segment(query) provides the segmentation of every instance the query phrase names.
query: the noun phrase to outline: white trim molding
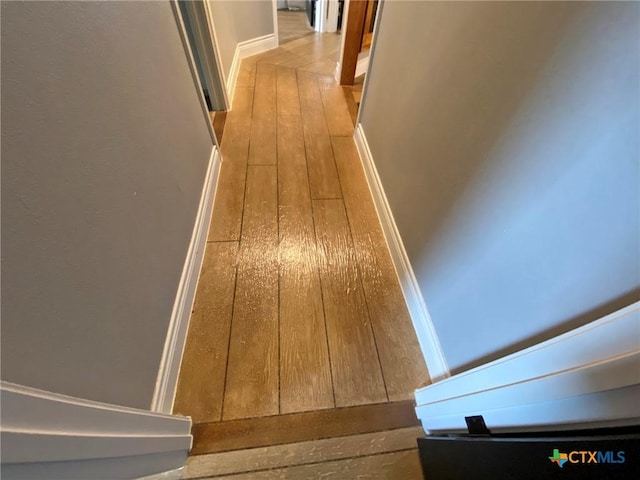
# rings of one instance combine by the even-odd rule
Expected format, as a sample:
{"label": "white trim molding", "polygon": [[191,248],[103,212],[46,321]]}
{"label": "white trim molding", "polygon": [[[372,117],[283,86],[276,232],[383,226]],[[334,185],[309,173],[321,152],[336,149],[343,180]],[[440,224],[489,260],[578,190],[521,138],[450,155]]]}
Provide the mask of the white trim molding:
{"label": "white trim molding", "polygon": [[218,148],[214,145],[212,149],[193,232],[178,288],[166,339],[151,406],[151,411],[167,414],[172,412],[180,366],[190,317],[205,250],[215,193],[219,176],[221,158]]}
{"label": "white trim molding", "polygon": [[230,107],[232,110],[236,84],[240,66],[242,59],[273,49],[278,47],[278,35],[275,33],[238,43],[236,48],[228,77],[226,81],[227,85],[228,98],[230,99]]}
{"label": "white trim molding", "polygon": [[277,0],[272,0],[272,10],[273,20],[275,45],[276,46],[272,48],[277,48],[279,45],[279,30],[277,9]]}
{"label": "white trim molding", "polygon": [[133,478],[178,468],[184,464],[192,443],[190,418],[165,415],[62,395],[2,381],[0,385],[0,395],[2,406],[1,440],[2,444],[2,477],[15,479],[62,478]]}
{"label": "white trim molding", "polygon": [[370,49],[366,51],[359,54],[356,66],[355,77],[356,78],[367,73],[369,64],[370,53]]}
{"label": "white trim molding", "polygon": [[230,106],[229,93],[226,89],[226,80],[222,63],[218,40],[213,19],[213,15],[208,1],[204,1],[203,3],[208,29],[209,27],[210,37],[212,44],[216,66],[216,71],[222,84],[222,88],[224,96],[225,110],[229,110]]}
{"label": "white trim molding", "polygon": [[578,429],[604,426],[640,424],[640,306],[638,302],[581,327],[521,351],[449,378],[416,391],[416,411],[426,431],[433,433],[466,431],[465,416],[482,415],[489,429],[502,432],[532,430]]}
{"label": "white trim molding", "polygon": [[[320,33],[333,33],[337,32],[339,12],[339,4],[338,0],[318,0],[316,4],[315,19],[315,25],[314,30]],[[346,2],[343,8],[343,13],[347,7]],[[346,24],[343,18],[343,26],[347,25]]]}
{"label": "white trim molding", "polygon": [[191,74],[195,89],[196,89],[204,120],[206,123],[213,146],[218,144],[212,122],[211,122],[202,87],[199,79],[195,62],[187,36],[186,30],[177,0],[171,0],[170,3],[173,10],[175,20],[183,46]]}
{"label": "white trim molding", "polygon": [[316,3],[315,9],[314,30],[317,32],[322,33],[323,31],[325,21],[323,13],[326,12],[327,0],[317,0]]}
{"label": "white trim molding", "polygon": [[362,125],[358,123],[354,135],[356,145],[374,201],[375,205],[400,283],[413,323],[432,382],[439,381],[449,376],[449,369],[434,326],[424,300],[398,230],[374,162]]}

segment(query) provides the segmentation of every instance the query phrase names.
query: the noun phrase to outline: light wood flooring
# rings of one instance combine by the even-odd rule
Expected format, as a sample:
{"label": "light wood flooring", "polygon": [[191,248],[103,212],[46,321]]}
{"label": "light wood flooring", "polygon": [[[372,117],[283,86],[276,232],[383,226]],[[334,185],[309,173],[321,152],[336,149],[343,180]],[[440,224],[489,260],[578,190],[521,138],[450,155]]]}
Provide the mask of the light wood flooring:
{"label": "light wood flooring", "polygon": [[352,95],[358,108],[361,102],[364,80],[365,74],[362,75],[354,79],[354,84],[351,88]]}
{"label": "light wood flooring", "polygon": [[[228,112],[221,144],[223,162],[215,200],[208,241],[182,363],[174,412],[193,417],[194,455],[264,447],[418,426],[412,403],[414,389],[430,382],[352,137],[354,127],[346,93],[321,67],[322,60],[333,47],[334,35],[312,35],[242,61],[232,110]],[[267,478],[307,478],[300,475]]]}
{"label": "light wood flooring", "polygon": [[315,33],[309,23],[306,11],[300,11],[278,10],[277,15],[279,40],[280,46],[291,41]]}
{"label": "light wood flooring", "polygon": [[341,43],[340,33],[325,34],[313,33],[311,34],[282,44],[277,48],[243,60],[238,78],[237,87],[254,87],[256,68],[257,64],[268,64],[281,66],[300,71],[310,72],[326,76],[331,76],[335,74]]}

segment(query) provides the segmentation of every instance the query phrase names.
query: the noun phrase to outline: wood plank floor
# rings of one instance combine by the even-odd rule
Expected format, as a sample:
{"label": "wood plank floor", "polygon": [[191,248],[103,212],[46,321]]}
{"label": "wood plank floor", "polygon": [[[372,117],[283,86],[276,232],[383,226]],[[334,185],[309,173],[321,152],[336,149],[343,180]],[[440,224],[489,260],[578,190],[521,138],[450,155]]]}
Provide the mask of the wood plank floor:
{"label": "wood plank floor", "polygon": [[286,10],[277,10],[278,32],[279,40],[281,45],[296,39],[304,37],[313,34],[314,30],[310,27],[306,11]]}
{"label": "wood plank floor", "polygon": [[[194,454],[236,450],[418,426],[412,403],[414,390],[430,382],[353,139],[353,114],[347,93],[332,80],[340,36],[313,34],[242,61],[232,109],[227,114],[221,145],[223,160],[205,256],[182,363],[174,412],[193,417]],[[384,468],[385,458],[354,462],[337,457],[326,460],[349,477],[352,468]],[[299,464],[295,473],[302,478],[318,474],[310,465]],[[383,454],[399,455],[406,460],[404,451]]]}

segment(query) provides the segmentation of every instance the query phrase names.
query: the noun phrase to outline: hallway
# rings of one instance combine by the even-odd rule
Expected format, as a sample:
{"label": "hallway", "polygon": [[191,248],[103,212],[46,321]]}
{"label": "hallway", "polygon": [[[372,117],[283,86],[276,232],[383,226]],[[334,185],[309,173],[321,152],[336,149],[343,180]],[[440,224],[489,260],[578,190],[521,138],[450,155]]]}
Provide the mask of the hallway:
{"label": "hallway", "polygon": [[417,425],[412,406],[413,390],[430,382],[352,137],[354,126],[347,102],[349,95],[326,74],[335,63],[340,36],[330,34],[309,36],[242,61],[232,110],[228,112],[221,146],[223,162],[204,261],[185,348],[174,412],[193,417],[194,454],[334,437]]}
{"label": "hallway", "polygon": [[[493,434],[527,432],[625,433],[638,426],[640,387],[640,150],[640,4],[631,2],[344,2],[362,14],[365,6],[376,4],[374,52],[362,87],[362,107],[354,121],[356,97],[332,82],[340,43],[337,36],[312,34],[280,45],[274,9],[303,0],[190,2],[0,2],[2,37],[2,296],[0,401],[2,441],[0,478],[195,480],[423,478],[415,438],[425,434],[454,435],[467,431],[466,418],[480,415]],[[425,470],[427,478],[454,469],[464,478],[496,478],[519,474],[505,461],[472,462],[474,455],[444,454]],[[522,463],[528,476],[567,471],[548,459],[554,447]],[[205,91],[218,107],[236,94],[225,130],[226,112],[209,123]],[[599,465],[621,475],[638,464]],[[336,10],[319,8],[316,17],[322,25]],[[344,23],[357,23],[347,7]]]}

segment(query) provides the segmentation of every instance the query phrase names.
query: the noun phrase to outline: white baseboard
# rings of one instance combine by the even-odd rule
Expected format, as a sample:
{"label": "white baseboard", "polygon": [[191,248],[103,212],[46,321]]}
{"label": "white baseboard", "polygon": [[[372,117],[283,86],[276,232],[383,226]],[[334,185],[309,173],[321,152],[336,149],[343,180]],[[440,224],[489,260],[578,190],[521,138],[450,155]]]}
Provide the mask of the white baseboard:
{"label": "white baseboard", "polygon": [[368,51],[363,54],[359,54],[362,56],[359,56],[356,66],[355,76],[356,78],[366,73],[368,68],[370,56],[369,51]]}
{"label": "white baseboard", "polygon": [[179,480],[183,478],[185,467],[180,468],[169,471],[147,476],[138,478],[137,480]]}
{"label": "white baseboard", "polygon": [[447,363],[436,332],[413,271],[379,177],[375,165],[362,125],[358,124],[355,131],[355,141],[383,230],[401,286],[431,379],[435,382],[446,378],[450,375]]}
{"label": "white baseboard", "polygon": [[191,240],[175,300],[155,388],[151,406],[153,412],[168,414],[172,412],[180,366],[190,317],[200,271],[202,264],[210,222],[213,204],[221,163],[221,158],[218,148],[214,145],[212,150]]}
{"label": "white baseboard", "polygon": [[3,381],[0,385],[0,397],[2,405],[2,474],[8,478],[89,478],[91,471],[98,472],[105,478],[131,478],[181,467],[191,446],[191,422],[189,418],[167,415],[61,395]]}
{"label": "white baseboard", "polygon": [[482,415],[491,431],[572,429],[640,423],[640,404],[637,400],[640,393],[640,301],[607,316],[542,343],[423,388],[416,392],[417,414],[428,432],[454,432],[466,430],[465,416]]}
{"label": "white baseboard", "polygon": [[227,81],[227,92],[230,103],[230,107],[232,110],[237,79],[241,62],[244,58],[273,49],[278,47],[278,38],[275,33],[251,39],[237,44]]}

